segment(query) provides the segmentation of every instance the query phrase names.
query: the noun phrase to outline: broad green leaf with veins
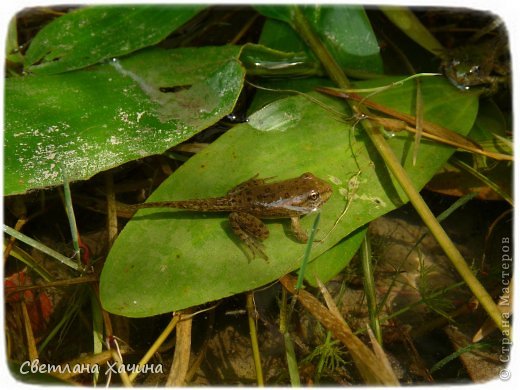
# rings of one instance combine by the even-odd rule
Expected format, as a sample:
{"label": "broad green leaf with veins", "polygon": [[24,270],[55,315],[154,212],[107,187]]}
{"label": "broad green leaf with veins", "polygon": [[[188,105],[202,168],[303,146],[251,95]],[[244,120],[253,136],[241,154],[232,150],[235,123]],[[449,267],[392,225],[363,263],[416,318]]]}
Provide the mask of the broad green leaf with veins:
{"label": "broad green leaf with veins", "polygon": [[[311,258],[316,258],[348,235],[375,218],[403,204],[407,199],[396,186],[374,148],[363,133],[342,119],[302,96],[292,96],[272,103],[252,115],[251,123],[238,125],[189,160],[165,181],[150,197],[150,201],[174,200],[220,196],[241,182],[257,174],[261,177],[292,178],[309,171],[330,183],[334,191],[332,197],[322,208],[318,239],[325,238],[323,242],[314,244]],[[104,309],[125,316],[142,317],[181,309],[201,304],[262,286],[299,267],[305,248],[288,235],[288,220],[267,221],[271,236],[264,242],[270,262],[257,258],[249,262],[239,242],[230,230],[226,214],[148,209],[139,212],[126,226],[112,248],[101,275],[100,294]],[[478,108],[478,98],[462,93],[441,79],[428,79],[423,82],[425,118],[464,134],[470,130]],[[421,188],[453,153],[453,149],[426,141],[421,146],[416,166],[411,164],[413,138],[405,133],[395,135],[389,142],[401,160],[417,187]],[[403,112],[411,112],[415,95],[414,83],[407,84],[384,92],[372,99]],[[314,94],[334,110],[342,112],[345,102]],[[348,196],[352,198],[351,207],[332,231],[333,226],[344,211]],[[312,215],[302,218],[302,226],[308,230],[314,219]],[[375,86],[373,80],[359,86]],[[386,85],[396,79],[378,81]],[[355,183],[351,178],[360,172]]]}
{"label": "broad green leaf with veins", "polygon": [[238,59],[241,48],[237,46],[188,48],[167,50],[156,48],[147,49],[122,59],[87,69],[55,75],[35,75],[6,79],[4,150],[5,163],[4,180],[4,193],[8,195],[23,193],[29,190],[62,184],[64,175],[71,181],[88,179],[99,172],[138,158],[161,153],[213,124],[232,111],[242,89],[245,71]]}

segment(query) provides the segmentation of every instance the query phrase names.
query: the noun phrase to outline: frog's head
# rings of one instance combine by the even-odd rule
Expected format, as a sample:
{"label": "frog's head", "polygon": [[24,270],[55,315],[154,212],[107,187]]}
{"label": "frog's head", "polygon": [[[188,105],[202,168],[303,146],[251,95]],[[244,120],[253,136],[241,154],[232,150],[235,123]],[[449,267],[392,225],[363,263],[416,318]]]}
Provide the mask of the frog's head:
{"label": "frog's head", "polygon": [[326,182],[310,173],[308,172],[301,175],[298,179],[300,190],[302,195],[300,199],[300,207],[304,208],[308,212],[315,211],[323,205],[329,199],[332,194],[332,187]]}
{"label": "frog's head", "polygon": [[445,74],[449,81],[458,88],[464,90],[469,90],[473,86],[482,84],[487,75],[483,74],[482,68],[479,64],[475,64],[467,62],[462,62],[457,59],[453,59],[448,62],[444,69]]}

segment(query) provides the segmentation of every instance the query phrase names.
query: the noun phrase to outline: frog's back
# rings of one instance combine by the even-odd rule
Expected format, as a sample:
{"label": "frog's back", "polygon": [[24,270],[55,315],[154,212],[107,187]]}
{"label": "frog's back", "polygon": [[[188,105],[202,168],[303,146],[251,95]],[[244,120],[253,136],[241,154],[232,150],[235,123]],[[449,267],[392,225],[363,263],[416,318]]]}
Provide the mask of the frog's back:
{"label": "frog's back", "polygon": [[306,173],[297,178],[271,183],[264,182],[255,186],[246,187],[233,195],[237,198],[234,202],[244,211],[254,215],[260,218],[288,218],[303,215],[315,210],[328,200],[332,191],[328,184],[310,173]]}

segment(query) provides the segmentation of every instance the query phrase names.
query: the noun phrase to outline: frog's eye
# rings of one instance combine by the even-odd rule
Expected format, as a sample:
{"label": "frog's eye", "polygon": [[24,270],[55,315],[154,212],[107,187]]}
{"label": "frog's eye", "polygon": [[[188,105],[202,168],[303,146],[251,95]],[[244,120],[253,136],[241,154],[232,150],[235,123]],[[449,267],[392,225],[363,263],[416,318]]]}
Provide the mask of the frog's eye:
{"label": "frog's eye", "polygon": [[311,191],[308,197],[310,200],[314,201],[318,200],[319,196],[319,193],[316,191]]}

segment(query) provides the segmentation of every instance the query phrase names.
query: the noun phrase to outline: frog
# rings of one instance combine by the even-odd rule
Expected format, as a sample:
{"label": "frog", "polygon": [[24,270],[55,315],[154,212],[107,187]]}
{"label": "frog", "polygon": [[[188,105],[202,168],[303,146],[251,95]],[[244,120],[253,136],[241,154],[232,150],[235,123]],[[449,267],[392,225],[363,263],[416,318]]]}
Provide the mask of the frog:
{"label": "frog", "polygon": [[478,89],[486,95],[490,95],[496,92],[500,85],[508,82],[509,66],[502,60],[507,50],[507,43],[502,39],[489,39],[478,43],[472,43],[451,49],[445,51],[442,55],[441,69],[452,84],[462,90]]}
{"label": "frog", "polygon": [[262,242],[268,238],[270,232],[262,219],[291,219],[291,229],[297,241],[303,243],[308,242],[308,236],[301,226],[300,218],[305,215],[318,210],[331,196],[333,191],[328,183],[308,171],[298,177],[270,183],[271,178],[258,178],[258,174],[229,190],[226,195],[219,197],[169,201],[148,202],[132,205],[133,209],[156,208],[174,208],[202,212],[229,212],[228,219],[232,231],[246,246],[250,252],[248,258],[254,258],[258,256],[268,261]]}

